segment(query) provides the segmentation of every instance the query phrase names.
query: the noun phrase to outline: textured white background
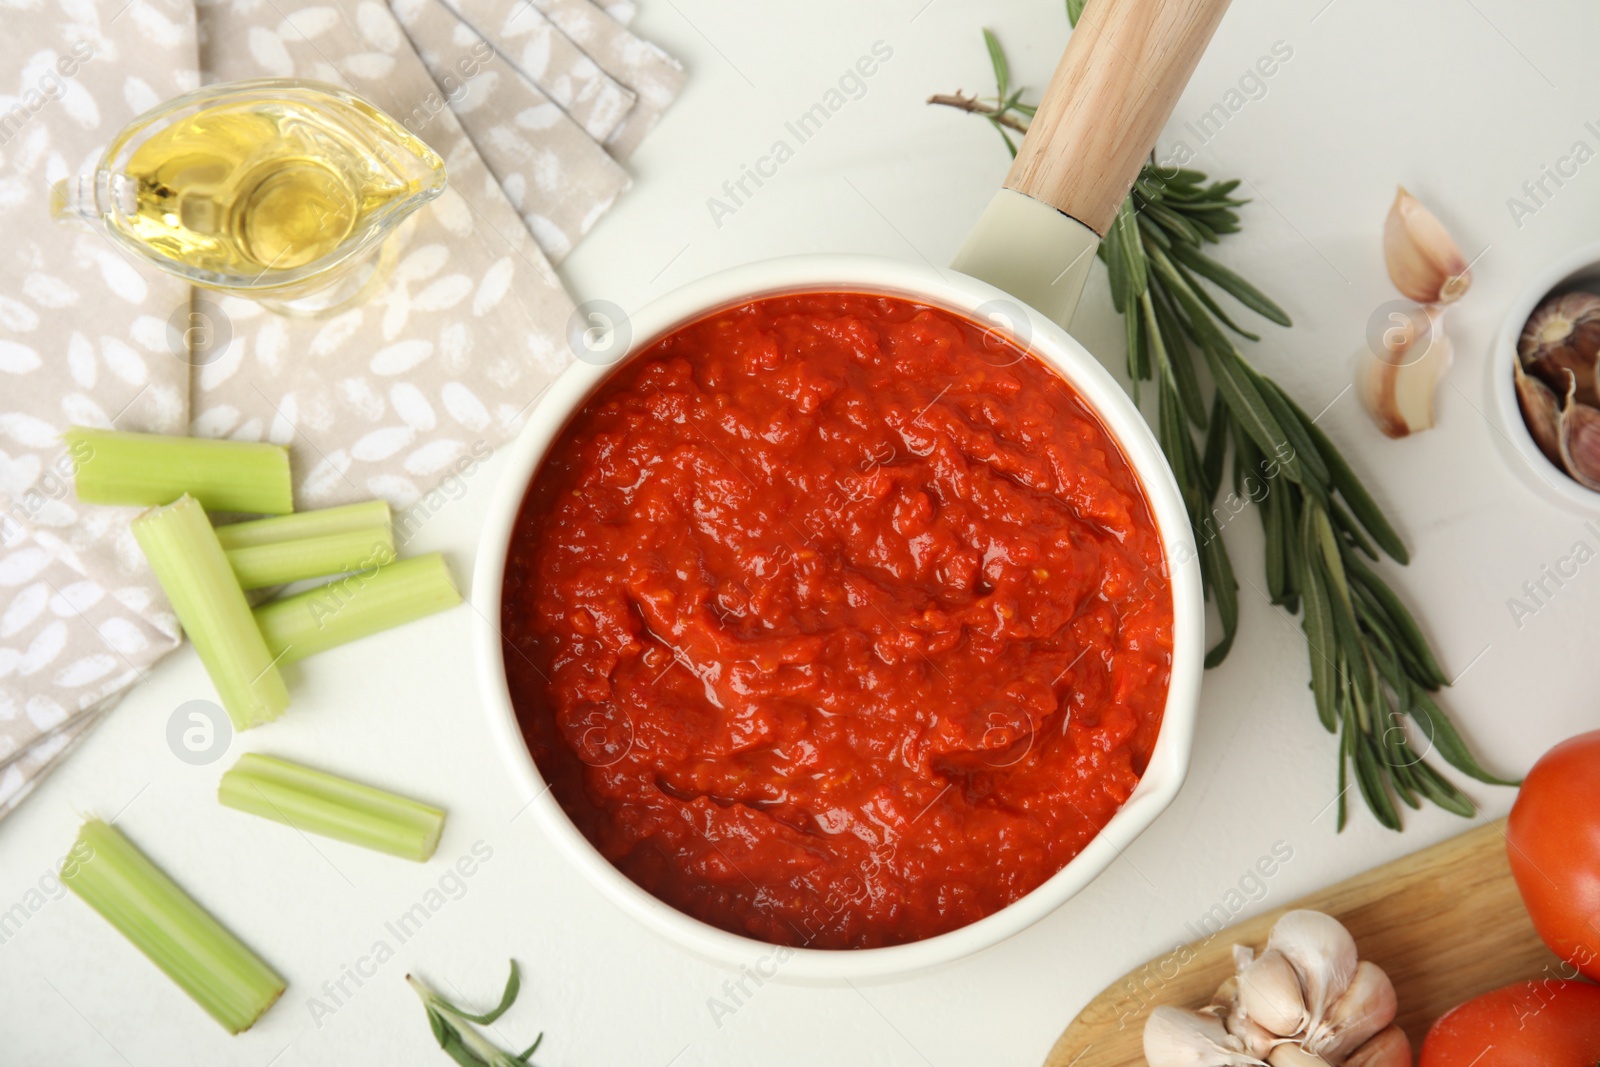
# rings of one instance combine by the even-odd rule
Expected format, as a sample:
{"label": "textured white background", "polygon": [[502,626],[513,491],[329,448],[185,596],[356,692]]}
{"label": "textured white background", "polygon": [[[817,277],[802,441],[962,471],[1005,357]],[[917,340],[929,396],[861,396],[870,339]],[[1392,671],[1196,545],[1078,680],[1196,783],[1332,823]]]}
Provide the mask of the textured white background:
{"label": "textured white background", "polygon": [[[1324,809],[1334,795],[1332,743],[1314,722],[1300,634],[1245,585],[1243,630],[1232,658],[1207,676],[1192,773],[1177,803],[1099,881],[1053,916],[1001,947],[932,975],[850,989],[769,985],[718,1028],[706,1008],[727,975],[660,942],[596,898],[524,816],[484,730],[468,652],[468,607],[314,659],[291,680],[296,704],[280,723],[236,741],[224,762],[196,769],[174,759],[163,736],[174,707],[209,690],[191,651],[169,658],[0,831],[0,911],[18,901],[67,849],[81,813],[122,814],[119,824],[290,979],[288,996],[247,1036],[228,1038],[74,897],[47,903],[0,950],[0,1064],[443,1064],[402,977],[410,967],[481,1000],[497,993],[507,955],[524,964],[524,995],[500,1026],[509,1043],[549,1031],[539,1064],[1036,1064],[1076,1009],[1119,973],[1175,943],[1278,840],[1295,850],[1253,912],[1465,829],[1463,821],[1432,811],[1410,816],[1403,836],[1379,830],[1360,811],[1340,837]],[[1518,231],[1504,201],[1600,119],[1599,10],[1574,2],[1333,0],[1236,0],[1168,130],[1209,107],[1277,39],[1295,56],[1202,153],[1200,166],[1253,180],[1259,197],[1225,255],[1271,291],[1298,321],[1249,353],[1314,411],[1338,396],[1369,313],[1392,295],[1380,266],[1379,229],[1397,180],[1434,207],[1477,261],[1475,288],[1452,319],[1458,354],[1435,431],[1399,445],[1380,440],[1347,394],[1323,419],[1398,521],[1417,562],[1389,576],[1419,610],[1449,673],[1465,672],[1447,703],[1491,766],[1518,774],[1554,740],[1597,724],[1592,669],[1600,574],[1586,571],[1518,630],[1505,601],[1586,533],[1579,518],[1545,505],[1506,464],[1494,440],[1485,361],[1503,309],[1530,276],[1567,249],[1600,235],[1600,161],[1594,161]],[[629,307],[705,272],[777,253],[838,249],[945,262],[1006,167],[997,137],[980,122],[921,105],[930,91],[990,88],[978,27],[987,21],[1007,44],[1019,80],[1042,85],[1066,34],[1060,4],[1039,0],[752,5],[728,0],[646,0],[637,27],[690,66],[688,89],[635,158],[638,182],[563,268],[577,298],[606,297]],[[422,868],[294,833],[217,807],[212,796],[219,771],[251,747],[316,761],[441,802],[452,811],[438,860]],[[880,38],[895,57],[748,205],[715,227],[704,202]],[[334,1015],[315,1026],[305,1000],[385,936],[383,924],[422,898],[447,864],[481,838],[494,858]],[[464,576],[497,464],[487,464],[411,546],[444,549]],[[1097,277],[1075,327],[1092,349],[1120,361],[1117,326]],[[1259,527],[1253,517],[1228,528],[1237,570],[1260,583]],[[1488,816],[1507,811],[1512,792],[1472,785]]]}

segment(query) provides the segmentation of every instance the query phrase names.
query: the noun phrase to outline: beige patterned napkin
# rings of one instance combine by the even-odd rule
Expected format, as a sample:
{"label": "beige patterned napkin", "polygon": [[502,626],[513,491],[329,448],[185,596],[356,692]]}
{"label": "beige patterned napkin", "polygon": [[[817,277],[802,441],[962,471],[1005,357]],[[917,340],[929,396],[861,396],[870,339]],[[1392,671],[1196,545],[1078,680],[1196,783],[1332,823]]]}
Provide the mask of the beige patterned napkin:
{"label": "beige patterned napkin", "polygon": [[[502,189],[549,260],[558,263],[630,183],[626,171],[584,127],[545,94],[474,29],[438,0],[392,5],[429,71]],[[431,117],[425,108],[402,119],[415,132],[423,134]]]}
{"label": "beige patterned napkin", "polygon": [[[10,810],[150,665],[177,645],[177,629],[126,528],[134,510],[84,506],[74,499],[59,431],[71,423],[282,442],[292,449],[298,507],[316,507],[381,495],[403,512],[450,474],[515,433],[535,397],[570,358],[564,337],[573,305],[552,268],[627,186],[618,133],[648,129],[683,75],[675,63],[625,29],[632,3],[577,4],[564,29],[531,8],[527,34],[511,20],[518,61],[437,0],[270,0],[0,0],[5,19],[0,94],[0,221],[9,237],[0,252],[0,817]],[[322,321],[281,319],[248,302],[200,293],[128,257],[102,236],[65,229],[47,218],[48,181],[90,169],[106,141],[135,115],[199,83],[291,75],[347,85],[395,115],[445,158],[451,177],[447,192],[401,226],[396,264],[381,292],[359,307]],[[216,358],[197,360],[178,339],[195,303],[228,335]],[[529,55],[541,33],[549,46],[548,62]],[[605,24],[579,33],[579,15]]]}
{"label": "beige patterned napkin", "polygon": [[117,695],[177,644],[177,629],[128,532],[129,510],[82,506],[71,492],[71,464],[57,433],[73,421],[162,433],[183,433],[188,421],[188,364],[169,349],[165,318],[190,299],[187,284],[137,267],[104,237],[61,227],[48,217],[49,183],[91,167],[108,137],[141,110],[198,84],[193,7],[140,0],[128,5],[9,1],[0,45],[0,228],[7,236],[0,248],[0,814],[9,811]]}
{"label": "beige patterned napkin", "polygon": [[[655,123],[681,87],[685,76],[682,66],[656,46],[629,33],[623,25],[589,0],[444,0],[530,79],[576,118],[618,158],[626,158]],[[617,88],[624,88],[633,99],[631,106],[618,110]]]}

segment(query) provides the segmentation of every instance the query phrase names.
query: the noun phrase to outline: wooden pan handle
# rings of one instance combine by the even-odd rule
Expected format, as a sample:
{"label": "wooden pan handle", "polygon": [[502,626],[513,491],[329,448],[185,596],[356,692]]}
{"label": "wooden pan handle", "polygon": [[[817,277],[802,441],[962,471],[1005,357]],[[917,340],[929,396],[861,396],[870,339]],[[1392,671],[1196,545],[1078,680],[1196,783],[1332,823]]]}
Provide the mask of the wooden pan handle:
{"label": "wooden pan handle", "polygon": [[1104,236],[1228,5],[1228,0],[1090,0],[1073,33],[1004,183],[1009,188],[1054,207]]}

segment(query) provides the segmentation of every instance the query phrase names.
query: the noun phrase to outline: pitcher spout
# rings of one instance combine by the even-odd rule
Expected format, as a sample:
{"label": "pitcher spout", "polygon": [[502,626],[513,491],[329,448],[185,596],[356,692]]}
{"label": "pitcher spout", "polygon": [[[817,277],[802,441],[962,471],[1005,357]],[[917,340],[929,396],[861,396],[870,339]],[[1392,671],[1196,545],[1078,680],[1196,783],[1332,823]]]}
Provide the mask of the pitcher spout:
{"label": "pitcher spout", "polygon": [[56,181],[51,188],[49,206],[51,217],[56,220],[81,222],[99,228],[107,214],[127,215],[136,210],[137,199],[136,184],[126,175],[99,170]]}

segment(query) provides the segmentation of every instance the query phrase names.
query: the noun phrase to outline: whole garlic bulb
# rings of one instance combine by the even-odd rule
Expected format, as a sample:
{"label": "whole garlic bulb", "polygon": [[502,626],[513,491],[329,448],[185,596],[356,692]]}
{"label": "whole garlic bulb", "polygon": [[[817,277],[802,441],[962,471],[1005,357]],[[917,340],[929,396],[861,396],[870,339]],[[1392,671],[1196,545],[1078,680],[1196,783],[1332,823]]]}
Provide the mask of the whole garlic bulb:
{"label": "whole garlic bulb", "polygon": [[1392,982],[1376,963],[1358,960],[1356,942],[1340,922],[1318,911],[1298,910],[1285,913],[1271,929],[1265,949],[1258,954],[1243,946],[1234,946],[1235,976],[1222,983],[1208,1008],[1196,1013],[1165,1005],[1154,1010],[1145,1027],[1145,1055],[1152,1067],[1228,1067],[1264,1063],[1270,1067],[1410,1067],[1410,1046],[1403,1032],[1393,1025],[1398,1003]]}

